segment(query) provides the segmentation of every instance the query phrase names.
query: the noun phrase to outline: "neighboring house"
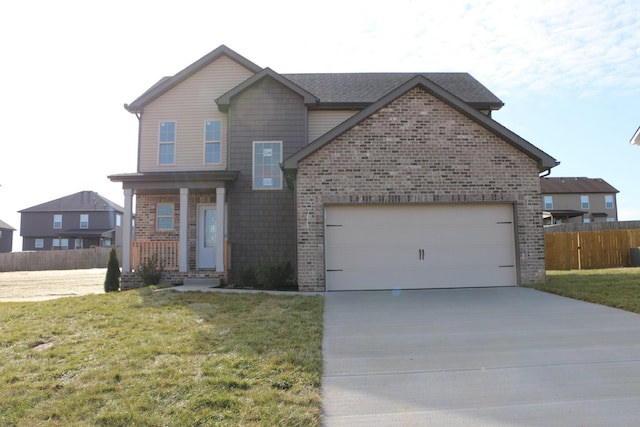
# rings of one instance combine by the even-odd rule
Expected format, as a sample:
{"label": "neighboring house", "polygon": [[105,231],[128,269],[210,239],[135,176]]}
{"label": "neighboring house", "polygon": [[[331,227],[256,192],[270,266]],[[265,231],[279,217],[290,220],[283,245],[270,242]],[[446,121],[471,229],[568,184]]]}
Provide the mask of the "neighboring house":
{"label": "neighboring house", "polygon": [[6,223],[0,220],[0,253],[5,253],[12,252],[13,237],[13,233],[15,229]]}
{"label": "neighboring house", "polygon": [[541,189],[543,197],[542,206],[545,225],[568,223],[611,222],[618,220],[616,195],[619,191],[602,179],[598,178],[574,177],[546,177],[541,179]]}
{"label": "neighboring house", "polygon": [[92,191],[83,191],[19,211],[21,215],[20,233],[23,238],[22,251],[80,249],[96,246],[121,246],[123,208],[107,199]]}
{"label": "neighboring house", "polygon": [[160,254],[168,280],[205,275],[235,281],[243,270],[272,259],[290,260],[296,270],[300,291],[487,286],[508,286],[544,281],[545,270],[539,174],[557,165],[556,160],[490,118],[504,103],[467,73],[391,73],[283,74],[258,66],[223,45],[173,76],[164,78],[125,108],[139,119],[137,172],[108,177],[123,184],[125,199],[124,223],[132,214],[135,194],[136,238],[125,228],[123,236],[123,288],[135,286],[131,268],[154,253]]}

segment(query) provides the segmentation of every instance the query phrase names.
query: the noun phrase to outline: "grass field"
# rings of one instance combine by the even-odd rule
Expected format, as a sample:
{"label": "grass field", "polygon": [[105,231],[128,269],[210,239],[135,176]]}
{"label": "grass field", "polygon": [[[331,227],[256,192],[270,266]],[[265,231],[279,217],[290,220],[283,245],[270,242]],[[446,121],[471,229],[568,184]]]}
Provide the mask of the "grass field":
{"label": "grass field", "polygon": [[547,271],[547,284],[538,285],[533,287],[540,290],[586,301],[618,308],[640,314],[640,268],[619,268],[617,269],[583,270],[561,271]]}
{"label": "grass field", "polygon": [[320,426],[320,389],[322,362],[322,297],[159,291],[146,288],[140,290],[34,302],[0,303],[0,426],[66,426],[81,425],[110,426]]}

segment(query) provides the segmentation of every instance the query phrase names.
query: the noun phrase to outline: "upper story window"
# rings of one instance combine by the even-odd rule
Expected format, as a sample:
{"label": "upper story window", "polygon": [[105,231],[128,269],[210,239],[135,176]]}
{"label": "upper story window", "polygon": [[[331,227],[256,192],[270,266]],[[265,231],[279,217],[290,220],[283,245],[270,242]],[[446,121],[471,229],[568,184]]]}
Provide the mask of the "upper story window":
{"label": "upper story window", "polygon": [[116,226],[121,226],[121,216],[120,214],[116,214]]}
{"label": "upper story window", "polygon": [[605,195],[605,208],[608,209],[612,209],[614,208],[614,204],[613,195]]}
{"label": "upper story window", "polygon": [[85,229],[89,228],[89,214],[80,214],[80,227],[81,229]]}
{"label": "upper story window", "polygon": [[551,196],[544,196],[544,209],[547,210],[553,210],[553,197]]}
{"label": "upper story window", "polygon": [[62,227],[62,214],[54,214],[53,224],[53,228],[56,229],[61,229]]}
{"label": "upper story window", "polygon": [[221,153],[220,149],[221,143],[221,121],[217,120],[209,120],[205,122],[205,164],[217,164],[221,162]]}
{"label": "upper story window", "polygon": [[172,121],[164,121],[160,122],[159,137],[159,164],[164,165],[170,165],[175,163],[175,152],[176,122]]}
{"label": "upper story window", "polygon": [[160,203],[157,205],[156,218],[157,230],[173,230],[173,217],[174,205],[171,203]]}
{"label": "upper story window", "polygon": [[267,142],[254,142],[253,149],[253,189],[282,189],[283,174],[280,165],[282,161],[282,141],[269,141]]}
{"label": "upper story window", "polygon": [[582,195],[581,198],[581,209],[589,209],[590,207],[589,200],[589,196],[587,195]]}

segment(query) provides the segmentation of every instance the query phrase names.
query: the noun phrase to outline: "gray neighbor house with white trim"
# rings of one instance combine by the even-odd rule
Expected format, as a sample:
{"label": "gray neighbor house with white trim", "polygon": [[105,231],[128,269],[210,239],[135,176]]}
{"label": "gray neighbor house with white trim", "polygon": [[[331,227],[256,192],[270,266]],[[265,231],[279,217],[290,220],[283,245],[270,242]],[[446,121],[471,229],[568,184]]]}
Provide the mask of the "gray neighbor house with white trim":
{"label": "gray neighbor house with white trim", "polygon": [[137,171],[108,177],[122,184],[125,197],[124,224],[130,224],[135,204],[136,220],[135,238],[130,227],[123,228],[123,289],[140,286],[133,272],[143,260],[157,253],[165,267],[165,280],[178,283],[189,277],[214,277],[233,284],[244,269],[272,259],[286,259],[294,265],[299,291],[510,286],[545,281],[545,269],[540,176],[558,164],[555,159],[492,119],[491,114],[504,103],[468,73],[335,73],[283,74],[260,66],[222,45],[173,76],[163,78],[124,108],[139,121]]}
{"label": "gray neighbor house with white trim", "polygon": [[13,233],[15,229],[5,222],[0,219],[0,253],[7,253],[12,252],[13,248]]}

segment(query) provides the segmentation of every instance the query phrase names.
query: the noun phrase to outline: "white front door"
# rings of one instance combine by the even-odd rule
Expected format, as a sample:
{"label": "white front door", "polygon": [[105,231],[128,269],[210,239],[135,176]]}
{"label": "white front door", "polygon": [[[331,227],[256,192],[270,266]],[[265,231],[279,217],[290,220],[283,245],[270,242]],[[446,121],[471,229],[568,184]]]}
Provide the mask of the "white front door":
{"label": "white front door", "polygon": [[216,221],[216,206],[212,204],[198,206],[197,231],[197,269],[215,269],[216,265],[216,234],[217,230]]}

